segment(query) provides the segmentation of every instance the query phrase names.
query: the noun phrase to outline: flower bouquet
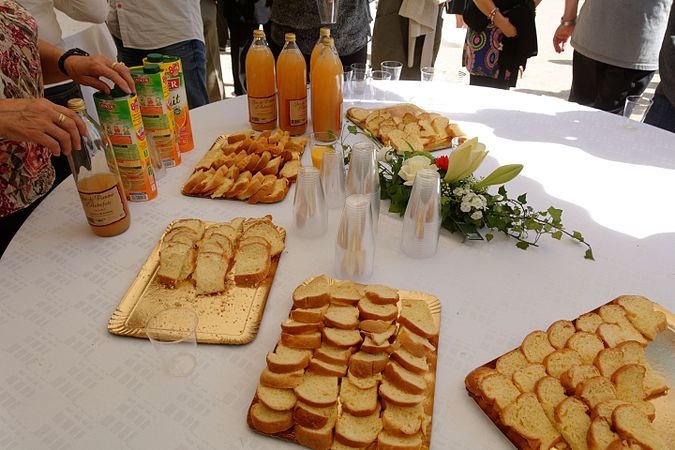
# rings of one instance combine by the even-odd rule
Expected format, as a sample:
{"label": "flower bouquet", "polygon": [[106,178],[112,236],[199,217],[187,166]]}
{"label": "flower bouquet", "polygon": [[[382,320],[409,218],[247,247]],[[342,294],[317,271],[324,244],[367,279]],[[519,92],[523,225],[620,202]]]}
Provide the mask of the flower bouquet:
{"label": "flower bouquet", "polygon": [[[401,152],[387,146],[383,146],[366,131],[360,130],[352,125],[346,127],[351,134],[363,134],[372,139],[379,148],[378,153],[381,198],[390,200],[389,211],[404,215],[416,174],[420,169],[433,169],[439,172],[441,180],[441,207],[442,227],[453,233],[460,233],[468,240],[492,240],[495,232],[501,232],[517,241],[515,246],[524,250],[532,246],[537,246],[541,237],[548,234],[557,241],[566,236],[586,246],[585,258],[594,260],[592,249],[579,231],[567,231],[562,222],[562,210],[550,206],[546,211],[536,211],[527,204],[526,193],[514,198],[509,197],[504,184],[516,177],[524,167],[519,164],[510,164],[499,167],[486,177],[478,179],[474,174],[488,153],[484,145],[475,138],[465,141],[448,155],[436,157],[427,152],[411,151]],[[344,157],[349,158],[349,146],[343,143]],[[500,186],[494,195],[487,190],[490,186]]]}

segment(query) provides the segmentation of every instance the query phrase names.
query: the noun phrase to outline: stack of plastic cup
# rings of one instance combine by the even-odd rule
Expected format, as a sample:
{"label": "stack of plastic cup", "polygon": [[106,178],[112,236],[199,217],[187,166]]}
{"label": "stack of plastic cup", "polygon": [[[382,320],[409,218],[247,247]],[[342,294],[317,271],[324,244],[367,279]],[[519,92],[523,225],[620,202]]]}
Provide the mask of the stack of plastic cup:
{"label": "stack of plastic cup", "polygon": [[345,191],[347,196],[355,194],[363,194],[368,195],[370,199],[373,228],[374,232],[377,233],[379,218],[380,192],[378,165],[376,158],[376,150],[374,145],[369,142],[360,142],[352,146],[352,152],[347,176],[345,184]]}
{"label": "stack of plastic cup", "polygon": [[296,231],[299,236],[306,237],[317,237],[325,233],[327,226],[327,213],[323,190],[321,183],[320,174],[318,169],[314,167],[301,167],[298,172],[295,195],[293,205],[293,212]]}
{"label": "stack of plastic cup", "polygon": [[369,196],[361,194],[347,196],[338,230],[335,251],[335,271],[338,278],[359,281],[366,281],[372,273],[374,261],[375,247]]}
{"label": "stack of plastic cup", "polygon": [[417,172],[408,204],[404,215],[401,242],[401,247],[404,253],[413,258],[427,258],[433,256],[437,249],[441,223],[440,194],[440,177],[437,171],[430,169],[425,169]]}
{"label": "stack of plastic cup", "polygon": [[341,151],[337,150],[333,150],[324,152],[321,167],[321,182],[324,193],[326,205],[328,209],[342,208],[345,201],[345,173],[343,155]]}

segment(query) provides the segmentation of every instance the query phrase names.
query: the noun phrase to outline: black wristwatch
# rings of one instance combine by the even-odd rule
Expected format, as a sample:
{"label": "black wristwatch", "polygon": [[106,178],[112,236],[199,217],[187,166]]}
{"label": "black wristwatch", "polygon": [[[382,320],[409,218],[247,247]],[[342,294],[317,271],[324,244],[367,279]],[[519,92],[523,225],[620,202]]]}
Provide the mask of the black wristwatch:
{"label": "black wristwatch", "polygon": [[58,61],[58,67],[61,72],[66,76],[70,76],[65,68],[65,60],[71,56],[89,56],[89,53],[81,49],[77,48],[72,48],[63,53]]}

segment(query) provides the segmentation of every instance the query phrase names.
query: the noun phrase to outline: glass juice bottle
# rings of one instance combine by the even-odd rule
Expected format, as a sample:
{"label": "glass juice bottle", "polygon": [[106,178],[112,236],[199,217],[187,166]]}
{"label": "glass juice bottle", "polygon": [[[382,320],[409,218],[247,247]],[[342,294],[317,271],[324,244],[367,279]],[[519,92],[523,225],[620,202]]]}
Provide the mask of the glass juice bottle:
{"label": "glass juice bottle", "polygon": [[111,145],[106,135],[102,133],[98,125],[87,113],[84,101],[79,98],[68,100],[68,108],[74,111],[85,124],[88,136],[81,136],[81,151],[74,150],[67,156],[76,184],[86,217],[93,232],[98,235],[106,237],[120,234],[127,230],[130,224],[130,216],[126,198]]}
{"label": "glass juice bottle", "polygon": [[318,46],[318,52],[315,62],[311,64],[310,80],[311,90],[311,111],[313,131],[316,133],[321,132],[333,132],[337,137],[340,133],[342,124],[343,82],[343,68],[331,37],[324,37]]}
{"label": "glass juice bottle", "polygon": [[317,42],[314,47],[310,57],[310,65],[309,69],[310,71],[310,75],[314,67],[316,59],[320,53],[323,47],[322,43],[324,38],[330,38],[330,28],[322,27],[320,30],[320,36]]}
{"label": "glass juice bottle", "polygon": [[279,128],[293,135],[299,135],[305,133],[307,126],[307,71],[305,59],[297,45],[295,34],[291,33],[285,33],[285,45],[277,60],[277,84],[279,100]]}
{"label": "glass juice bottle", "polygon": [[259,29],[253,32],[254,40],[246,55],[246,74],[248,101],[249,121],[252,129],[260,131],[275,128],[277,124],[277,110],[275,76],[275,62],[274,57],[266,41],[264,31]]}

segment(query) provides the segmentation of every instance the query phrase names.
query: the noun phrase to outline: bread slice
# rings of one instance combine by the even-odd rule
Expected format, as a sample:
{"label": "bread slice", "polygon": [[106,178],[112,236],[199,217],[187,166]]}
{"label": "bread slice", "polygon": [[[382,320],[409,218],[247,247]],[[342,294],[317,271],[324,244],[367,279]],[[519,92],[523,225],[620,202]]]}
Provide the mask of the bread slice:
{"label": "bread slice", "polygon": [[[369,322],[367,321],[361,321],[359,328],[364,331],[363,335],[370,337],[374,343],[380,345],[390,341],[392,337],[396,332],[397,328],[396,325],[389,325],[389,327],[381,332],[366,331],[362,326],[364,322]],[[379,320],[374,322],[380,322]],[[381,323],[386,323],[385,321]]]}
{"label": "bread slice", "polygon": [[295,388],[295,393],[302,402],[312,406],[321,407],[325,407],[330,406],[336,403],[338,396],[338,378],[334,376],[326,376],[317,374],[313,372],[306,372],[302,383]]}
{"label": "bread slice", "polygon": [[259,384],[256,391],[256,395],[259,401],[269,408],[276,411],[286,411],[294,409],[297,399],[293,389],[282,389],[265,386]]}
{"label": "bread slice", "polygon": [[283,373],[293,372],[304,369],[308,365],[311,353],[311,350],[298,349],[279,344],[274,353],[268,353],[266,357],[267,366],[272,372]]}
{"label": "bread slice", "polygon": [[330,364],[342,365],[347,364],[349,359],[353,352],[350,347],[335,347],[324,343],[314,351],[314,358],[321,360]]}
{"label": "bread slice", "polygon": [[601,377],[593,377],[581,383],[577,389],[576,395],[583,400],[590,408],[594,408],[599,403],[603,401],[616,399],[616,390],[614,386],[607,378]]}
{"label": "bread slice", "polygon": [[484,398],[492,404],[497,411],[503,411],[507,406],[515,401],[521,393],[514,385],[512,381],[504,375],[497,372],[486,376],[478,381],[478,388]]}
{"label": "bread slice", "polygon": [[557,350],[544,358],[544,365],[548,374],[556,378],[560,378],[561,375],[570,369],[573,365],[581,365],[583,361],[580,354],[573,350],[565,348],[566,349]]}
{"label": "bread slice", "polygon": [[568,397],[557,406],[554,413],[556,427],[572,450],[588,450],[587,437],[591,422],[589,415],[587,414],[588,408],[583,402],[574,397]]}
{"label": "bread slice", "polygon": [[606,348],[600,351],[596,357],[594,364],[599,370],[600,374],[605,377],[610,378],[617,369],[622,366],[625,365],[621,349],[617,347],[610,348]]}
{"label": "bread slice", "polygon": [[357,387],[361,389],[368,389],[373,387],[377,387],[379,383],[383,378],[381,373],[377,373],[373,375],[366,377],[360,377],[355,375],[350,371],[348,369],[347,376],[350,382]]}
{"label": "bread slice", "polygon": [[628,364],[615,371],[611,379],[615,386],[618,399],[631,403],[637,403],[643,401],[646,397],[643,386],[644,384],[645,368],[638,364]]}
{"label": "bread slice", "polygon": [[172,229],[186,228],[192,230],[196,236],[196,240],[200,240],[203,236],[205,231],[205,223],[198,219],[180,219],[173,222]]}
{"label": "bread slice", "polygon": [[282,157],[278,156],[269,161],[265,166],[264,168],[259,171],[264,175],[275,175],[279,172],[279,168],[282,162]]}
{"label": "bread slice", "polygon": [[361,389],[350,382],[348,378],[344,377],[341,381],[339,397],[342,410],[354,416],[367,416],[372,414],[379,410],[378,395],[377,387],[365,389]]}
{"label": "bread slice", "polygon": [[347,364],[335,364],[329,363],[317,358],[312,358],[309,363],[309,369],[313,372],[321,375],[341,377],[345,375],[347,370]]}
{"label": "bread slice", "polygon": [[392,434],[399,435],[403,434],[408,436],[417,434],[421,430],[422,421],[425,415],[422,403],[413,406],[403,407],[387,402],[382,415],[383,429]]}
{"label": "bread slice", "polygon": [[381,285],[367,285],[364,289],[364,295],[368,298],[375,303],[380,304],[394,304],[398,303],[399,299],[398,291],[387,286]]}
{"label": "bread slice", "polygon": [[529,333],[524,339],[521,346],[521,350],[530,363],[542,363],[547,356],[555,351],[555,348],[551,346],[547,335],[544,331],[539,330]]}
{"label": "bread slice", "polygon": [[163,243],[160,248],[159,257],[159,268],[157,274],[159,281],[171,287],[175,286],[178,282],[187,279],[185,267],[190,264],[190,260],[194,258],[194,249],[191,245],[175,242],[177,243]]}
{"label": "bread slice", "polygon": [[242,192],[247,188],[252,178],[251,172],[247,171],[242,171],[239,175],[230,189],[227,193],[225,193],[224,197],[229,198],[234,198]]}
{"label": "bread slice", "polygon": [[294,430],[296,439],[298,443],[306,447],[318,450],[326,450],[330,449],[333,439],[333,429],[337,419],[337,407],[333,406],[332,408],[326,424],[322,427],[316,429],[296,424]]}
{"label": "bread slice", "polygon": [[372,354],[360,351],[351,356],[349,363],[349,369],[352,374],[358,377],[366,378],[383,371],[389,359],[388,354]]}
{"label": "bread slice", "polygon": [[392,321],[372,320],[361,320],[358,326],[359,329],[369,333],[373,333],[377,334],[386,332],[393,326],[395,331],[396,327],[392,325]]}
{"label": "bread slice", "polygon": [[602,375],[594,365],[586,364],[573,366],[560,376],[560,381],[561,383],[569,394],[574,394],[578,386],[585,381],[591,378]]}
{"label": "bread slice", "polygon": [[422,300],[410,299],[401,299],[401,311],[398,319],[401,324],[422,337],[429,338],[436,336],[438,333],[438,329],[426,302]]}
{"label": "bread slice", "polygon": [[262,237],[270,244],[272,257],[280,254],[284,250],[285,246],[284,240],[277,229],[271,221],[261,221],[246,229],[243,236],[258,236]]}
{"label": "bread slice", "polygon": [[[617,399],[604,401],[599,403],[593,408],[591,418],[600,417],[611,423],[613,411],[619,406],[625,404],[629,404],[629,402]],[[656,411],[653,404],[647,401],[639,401],[632,404],[642,412],[651,423],[655,418]]]}
{"label": "bread slice", "polygon": [[333,405],[326,407],[315,407],[302,402],[303,401],[297,401],[293,412],[293,416],[296,423],[304,427],[314,429],[319,429],[325,426],[328,422],[333,412],[336,411],[337,405]]}
{"label": "bread slice", "polygon": [[395,350],[395,346],[387,341],[381,344],[375,343],[370,336],[366,336],[361,345],[360,350],[365,352],[374,354],[379,353],[384,353],[389,354]]}
{"label": "bread slice", "polygon": [[621,344],[617,347],[621,352],[623,357],[622,360],[624,364],[640,364],[645,368],[644,387],[645,394],[648,399],[657,397],[665,394],[668,390],[668,386],[664,378],[653,370],[647,360],[644,354],[644,349],[638,342],[632,341],[628,341]]}
{"label": "bread slice", "polygon": [[315,308],[323,306],[329,303],[330,299],[329,286],[328,279],[323,275],[313,279],[309,283],[298,286],[293,293],[293,301],[296,308]]}
{"label": "bread slice", "polygon": [[658,311],[654,311],[654,306],[652,302],[645,297],[633,295],[625,295],[616,298],[613,302],[623,307],[627,311],[626,315],[636,329],[637,329],[650,340],[655,339],[656,335],[665,329],[667,325],[665,313]]}
{"label": "bread slice", "polygon": [[275,411],[267,407],[261,403],[257,403],[252,406],[250,411],[252,424],[255,429],[263,433],[270,434],[275,434],[290,429],[293,425],[293,414],[289,411]]}
{"label": "bread slice", "polygon": [[265,175],[262,184],[256,193],[249,197],[247,201],[250,204],[256,204],[261,202],[267,198],[274,190],[277,177],[273,175]]}
{"label": "bread slice", "polygon": [[298,370],[293,372],[281,373],[272,372],[266,367],[261,374],[260,379],[260,384],[267,387],[283,389],[292,389],[298,386],[303,382],[304,370]]}
{"label": "bread slice", "polygon": [[594,361],[598,353],[605,348],[603,342],[594,334],[586,332],[576,332],[567,340],[566,347],[576,351],[581,357],[583,364],[593,364]]}
{"label": "bread slice", "polygon": [[607,347],[615,347],[624,342],[632,340],[631,333],[627,332],[625,328],[618,324],[612,323],[602,323],[595,332],[605,343]]}
{"label": "bread slice", "polygon": [[561,402],[567,398],[565,391],[559,380],[552,377],[548,376],[539,380],[535,385],[534,392],[543,409],[545,414],[551,423],[555,423],[555,409]]}
{"label": "bread slice", "polygon": [[357,330],[349,330],[327,327],[323,329],[324,340],[328,344],[337,347],[352,347],[361,343],[362,339],[360,332]]}
{"label": "bread slice", "polygon": [[420,450],[422,447],[422,436],[420,433],[410,436],[402,436],[390,433],[386,431],[379,432],[377,439],[377,446],[378,450]]}
{"label": "bread slice", "polygon": [[281,341],[285,346],[294,348],[303,349],[313,349],[321,347],[321,332],[316,332],[296,335],[282,332],[281,335]]}
{"label": "bread slice", "polygon": [[547,336],[552,346],[556,349],[564,348],[567,341],[576,331],[574,324],[570,321],[564,320],[558,320],[549,326],[547,330]]}
{"label": "bread slice", "polygon": [[397,317],[398,311],[396,305],[390,304],[377,304],[366,298],[362,298],[357,305],[360,312],[360,318],[363,320],[370,319],[374,320],[391,321]]}
{"label": "bread slice", "polygon": [[596,418],[592,419],[587,436],[587,441],[589,450],[610,450],[613,443],[620,439],[619,435],[612,431],[608,421],[597,416]]}
{"label": "bread slice", "polygon": [[351,330],[356,329],[359,325],[359,312],[358,308],[353,306],[339,305],[331,304],[324,316],[324,323],[328,326],[343,329]]}
{"label": "bread slice", "polygon": [[639,409],[632,405],[620,405],[614,410],[612,423],[614,428],[621,437],[637,443],[646,449],[653,450],[667,450],[667,446],[659,436],[645,415]]}
{"label": "bread slice", "polygon": [[427,383],[423,377],[413,372],[409,371],[394,361],[390,361],[386,366],[384,370],[384,375],[386,379],[403,391],[414,394],[421,394],[425,392],[427,388]]}
{"label": "bread slice", "polygon": [[531,447],[541,450],[548,450],[563,440],[560,433],[556,430],[546,416],[542,408],[535,395],[531,393],[523,393],[503,410],[500,416],[503,423],[528,441]]}
{"label": "bread slice", "polygon": [[575,321],[575,326],[578,331],[583,331],[591,333],[595,333],[599,325],[605,322],[598,314],[591,312],[592,313],[587,313],[580,316]]}
{"label": "bread slice", "polygon": [[291,320],[286,321],[281,323],[281,328],[283,332],[290,334],[300,334],[311,333],[323,330],[323,322],[317,322],[311,323],[303,322],[299,322]]}
{"label": "bread slice", "polygon": [[367,447],[375,440],[382,429],[382,422],[378,411],[368,416],[359,417],[346,413],[342,413],[338,419],[335,428],[335,439],[347,445],[355,447]]}
{"label": "bread slice", "polygon": [[197,256],[197,260],[193,277],[195,281],[196,293],[199,295],[213,294],[225,291],[226,285],[226,275],[229,265],[229,259],[220,254],[216,253],[200,251]]}
{"label": "bread slice", "polygon": [[235,283],[240,286],[255,286],[264,280],[267,276],[270,269],[271,263],[270,255],[271,251],[269,244],[256,242],[240,245],[237,251],[233,268]]}
{"label": "bread slice", "polygon": [[245,188],[238,193],[235,197],[240,200],[246,200],[256,193],[260,189],[262,185],[264,180],[264,176],[259,172],[253,175]]}
{"label": "bread slice", "polygon": [[410,394],[398,388],[393,384],[386,380],[380,382],[379,391],[380,396],[388,402],[395,405],[402,406],[415,406],[421,403],[425,398],[425,396],[420,394]]}
{"label": "bread slice", "polygon": [[400,325],[398,335],[397,333],[396,343],[415,356],[420,357],[425,357],[428,352],[432,352],[436,349],[427,339],[412,332],[403,326]]}
{"label": "bread slice", "polygon": [[532,364],[514,372],[512,376],[513,384],[517,387],[520,392],[534,392],[535,385],[539,380],[547,375],[545,368],[542,364]]}
{"label": "bread slice", "polygon": [[403,348],[400,348],[391,353],[390,358],[400,364],[401,366],[410,371],[423,376],[429,369],[429,367],[425,357],[418,357],[412,354]]}
{"label": "bread slice", "polygon": [[519,348],[503,355],[496,360],[496,370],[508,377],[512,376],[514,372],[527,366],[530,364],[523,353]]}
{"label": "bread slice", "polygon": [[323,322],[323,318],[326,311],[327,311],[328,305],[323,305],[325,306],[314,308],[296,308],[290,311],[290,319],[299,322],[309,323],[318,322]]}
{"label": "bread slice", "polygon": [[207,239],[217,234],[228,238],[231,243],[235,243],[239,238],[240,231],[235,227],[228,223],[224,223],[220,224],[216,224],[208,227],[205,232],[204,239]]}
{"label": "bread slice", "polygon": [[290,187],[290,184],[288,180],[284,178],[278,178],[274,183],[272,190],[267,196],[257,199],[261,203],[273,203],[278,202],[284,199]]}
{"label": "bread slice", "polygon": [[599,314],[606,323],[614,323],[619,325],[623,329],[625,334],[628,339],[626,340],[634,340],[646,345],[648,341],[641,334],[631,323],[626,316],[626,310],[621,306],[614,304],[607,305],[604,305],[599,308]]}
{"label": "bread slice", "polygon": [[330,288],[331,303],[356,306],[361,298],[361,297],[355,285],[349,281],[340,281],[334,283]]}
{"label": "bread slice", "polygon": [[197,187],[206,180],[209,176],[208,172],[204,170],[196,170],[188,179],[181,190],[183,194],[197,194]]}

